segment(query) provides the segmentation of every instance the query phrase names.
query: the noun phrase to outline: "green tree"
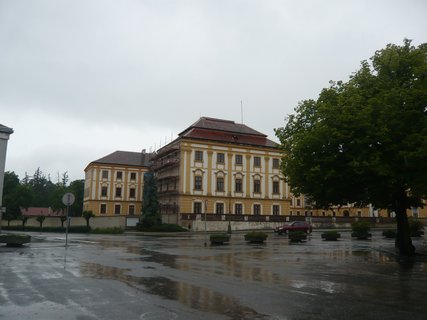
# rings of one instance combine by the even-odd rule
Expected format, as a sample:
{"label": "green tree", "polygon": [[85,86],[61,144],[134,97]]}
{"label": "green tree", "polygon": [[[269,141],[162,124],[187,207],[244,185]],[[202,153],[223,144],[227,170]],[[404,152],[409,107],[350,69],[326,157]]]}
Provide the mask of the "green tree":
{"label": "green tree", "polygon": [[62,199],[62,198],[67,191],[66,187],[59,183],[57,183],[52,193],[51,193],[49,201],[51,209],[55,212],[60,212],[65,213],[65,208],[67,207],[63,204]]}
{"label": "green tree", "polygon": [[20,184],[19,177],[13,172],[5,172],[4,185],[4,192],[3,203],[6,208],[6,213],[5,218],[7,217],[12,220],[17,219],[21,214],[21,208],[28,208],[31,204],[33,196],[32,190],[30,186],[26,185]]}
{"label": "green tree", "polygon": [[13,220],[13,217],[17,217],[20,213],[19,208],[19,204],[17,199],[18,193],[20,186],[19,178],[15,172],[11,172],[7,171],[4,175],[3,203],[4,207],[6,207],[6,213],[4,217],[7,217]]}
{"label": "green tree", "polygon": [[61,223],[61,227],[63,228],[64,227],[64,223],[67,219],[68,218],[64,215],[60,215],[62,216],[59,216]]}
{"label": "green tree", "polygon": [[69,192],[73,193],[75,197],[75,201],[71,207],[71,212],[73,216],[81,216],[83,211],[84,186],[84,180],[75,180],[73,181],[72,181],[67,189],[67,192]]}
{"label": "green tree", "polygon": [[83,211],[82,216],[85,218],[88,230],[90,227],[90,219],[96,216],[95,215],[91,210],[90,210],[86,210],[88,211]]}
{"label": "green tree", "polygon": [[363,61],[359,70],[351,76],[348,82],[332,82],[329,88],[323,89],[317,100],[302,101],[295,110],[296,114],[289,116],[285,127],[276,129],[276,135],[280,140],[284,155],[282,163],[284,173],[294,193],[307,194],[316,206],[325,208],[346,203],[356,203],[360,205],[372,204],[377,208],[384,208],[395,212],[398,228],[396,246],[402,255],[414,255],[415,251],[411,241],[406,208],[422,206],[422,199],[427,196],[427,44],[422,44],[417,47],[411,46],[411,41],[405,39],[402,46],[390,44],[375,53],[370,62]]}
{"label": "green tree", "polygon": [[149,228],[155,225],[161,224],[161,217],[159,213],[159,204],[157,194],[157,186],[156,179],[153,173],[145,173],[144,176],[143,202],[142,205],[142,224],[145,228]]}
{"label": "green tree", "polygon": [[20,216],[19,219],[21,220],[22,224],[22,228],[25,228],[25,226],[28,220],[28,217],[26,216]]}
{"label": "green tree", "polygon": [[40,216],[39,216],[35,219],[39,222],[40,228],[41,230],[42,228],[43,222],[45,221],[46,217],[42,215]]}

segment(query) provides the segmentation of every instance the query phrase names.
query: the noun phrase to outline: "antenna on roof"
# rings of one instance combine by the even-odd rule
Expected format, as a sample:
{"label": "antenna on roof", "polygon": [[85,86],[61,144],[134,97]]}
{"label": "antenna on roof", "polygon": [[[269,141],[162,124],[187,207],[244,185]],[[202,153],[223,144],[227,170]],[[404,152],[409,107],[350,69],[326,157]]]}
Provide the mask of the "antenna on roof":
{"label": "antenna on roof", "polygon": [[240,100],[241,110],[241,122],[243,125],[243,102],[244,101]]}

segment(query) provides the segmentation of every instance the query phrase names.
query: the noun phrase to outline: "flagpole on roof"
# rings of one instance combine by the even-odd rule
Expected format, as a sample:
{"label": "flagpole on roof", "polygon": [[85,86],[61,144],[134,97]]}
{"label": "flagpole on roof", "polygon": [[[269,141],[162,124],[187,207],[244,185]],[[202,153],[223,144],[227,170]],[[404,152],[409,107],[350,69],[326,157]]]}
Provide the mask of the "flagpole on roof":
{"label": "flagpole on roof", "polygon": [[244,101],[240,100],[241,110],[241,122],[243,125],[243,102]]}

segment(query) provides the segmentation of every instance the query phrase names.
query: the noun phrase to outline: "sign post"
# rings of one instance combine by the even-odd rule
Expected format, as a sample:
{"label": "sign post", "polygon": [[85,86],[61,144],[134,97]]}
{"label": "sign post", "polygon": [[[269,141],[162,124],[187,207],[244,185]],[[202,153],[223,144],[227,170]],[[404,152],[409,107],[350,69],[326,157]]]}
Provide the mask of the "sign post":
{"label": "sign post", "polygon": [[66,193],[62,198],[62,200],[63,204],[67,206],[67,214],[66,233],[66,241],[65,245],[66,249],[68,245],[68,235],[70,220],[69,214],[70,210],[70,206],[74,203],[75,199],[75,198],[74,194],[70,193]]}

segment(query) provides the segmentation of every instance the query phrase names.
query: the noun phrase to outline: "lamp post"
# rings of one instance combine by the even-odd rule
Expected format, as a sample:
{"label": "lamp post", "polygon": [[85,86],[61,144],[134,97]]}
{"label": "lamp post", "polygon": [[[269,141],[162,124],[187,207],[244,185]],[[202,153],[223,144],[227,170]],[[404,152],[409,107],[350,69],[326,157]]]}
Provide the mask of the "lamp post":
{"label": "lamp post", "polygon": [[208,201],[209,200],[205,199],[204,204],[205,209],[204,212],[205,228],[205,241],[204,245],[206,248],[207,244],[207,205]]}
{"label": "lamp post", "polygon": [[1,234],[2,212],[2,202],[3,188],[4,176],[5,164],[6,158],[7,144],[10,134],[14,133],[13,132],[13,129],[2,125],[0,123],[0,232]]}

